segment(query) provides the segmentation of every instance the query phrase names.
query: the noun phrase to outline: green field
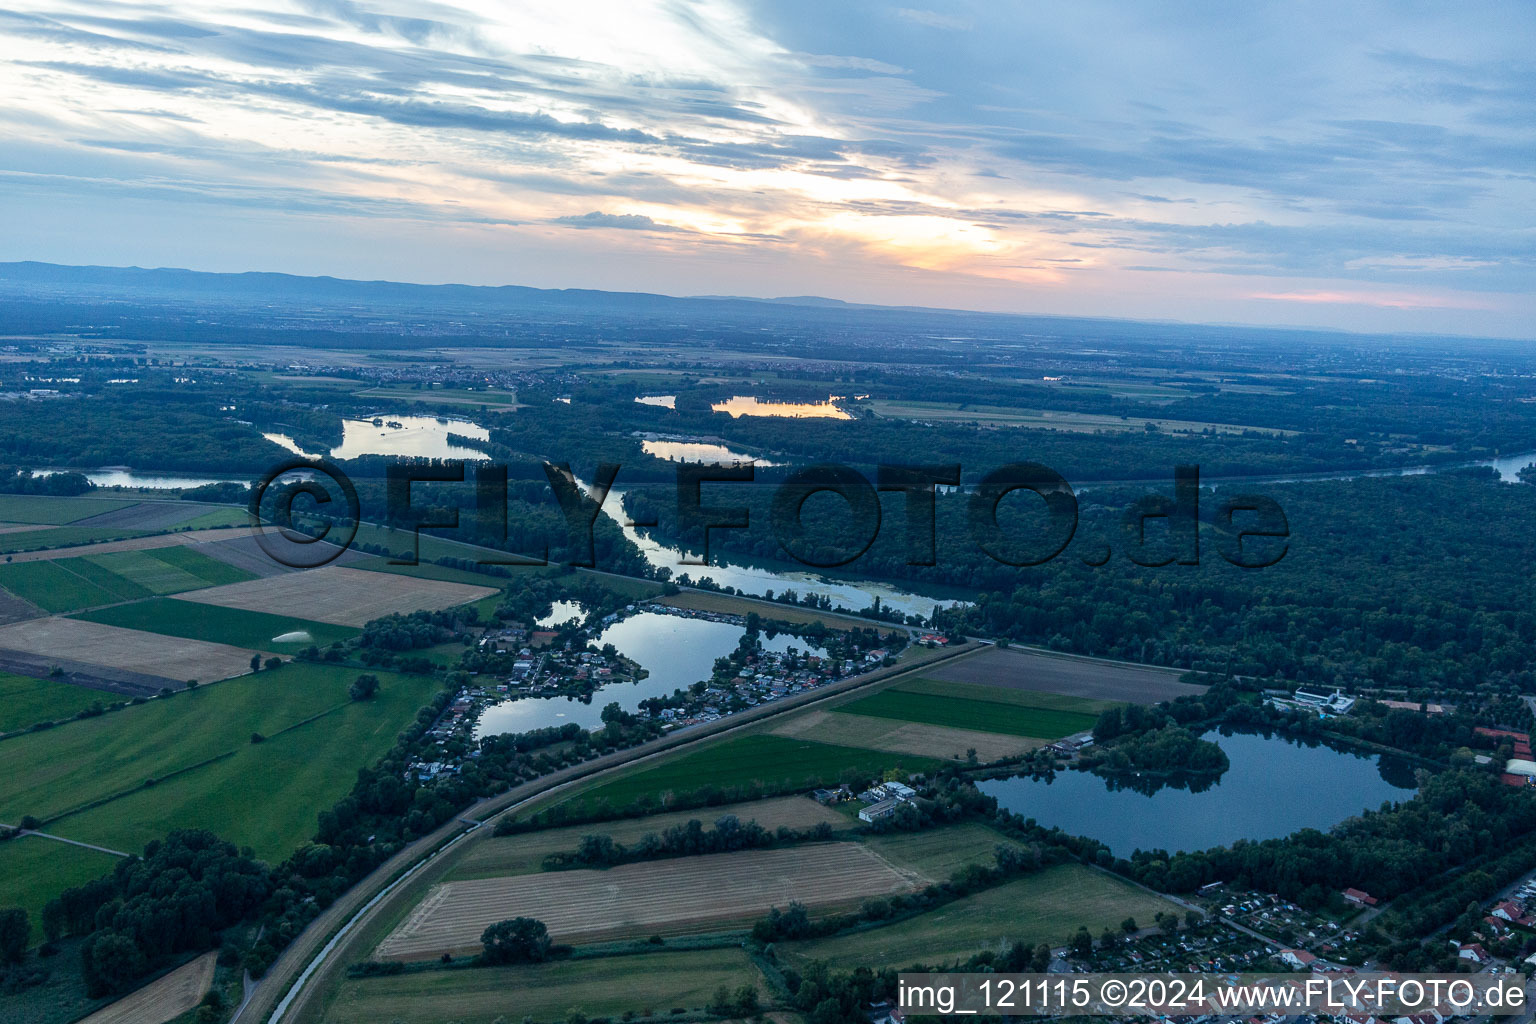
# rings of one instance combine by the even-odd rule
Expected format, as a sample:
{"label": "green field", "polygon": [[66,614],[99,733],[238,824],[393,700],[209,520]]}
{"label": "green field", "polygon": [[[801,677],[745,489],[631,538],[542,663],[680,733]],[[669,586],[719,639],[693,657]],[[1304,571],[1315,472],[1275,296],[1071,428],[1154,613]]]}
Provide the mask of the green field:
{"label": "green field", "polygon": [[61,496],[4,494],[0,498],[0,523],[63,525],[85,518],[113,511],[136,504],[138,500],[124,500]]}
{"label": "green field", "polygon": [[0,733],[22,730],[38,722],[66,719],[96,703],[110,704],[122,699],[117,695],[51,680],[39,679],[0,672]]}
{"label": "green field", "polygon": [[986,701],[892,688],[838,707],[838,712],[955,728],[1044,739],[1055,739],[1092,728],[1097,719],[1096,715],[1045,707],[1033,707],[1012,702]]}
{"label": "green field", "polygon": [[578,794],[563,802],[573,808],[590,808],[604,802],[615,808],[626,806],[640,796],[690,792],[708,786],[741,786],[757,781],[770,785],[786,784],[807,789],[835,781],[848,769],[871,777],[894,767],[913,772],[935,769],[941,762],[929,758],[846,747],[763,734],[735,738],[665,760],[661,764],[627,774]]}
{"label": "green field", "polygon": [[[551,963],[531,966],[412,973],[390,977],[344,980],[324,1009],[325,1024],[486,1024],[500,1015],[513,1022],[529,1017],[540,1022],[564,1020],[573,1008],[590,1017],[617,1017],[626,1011],[666,1017],[672,1009],[701,1010],[721,985],[733,990],[744,984],[761,984],[761,976],[740,948],[731,948],[622,956]],[[760,989],[760,997],[767,1003],[767,992]]]}
{"label": "green field", "polygon": [[1083,925],[1097,936],[1105,927],[1116,928],[1128,916],[1149,924],[1156,913],[1178,909],[1175,905],[1105,873],[1079,864],[1063,864],[993,889],[989,889],[893,925],[837,937],[778,945],[778,951],[792,962],[820,959],[842,969],[860,966],[901,968],[917,964],[944,964],[984,950],[999,950],[1011,942],[1063,944]]}
{"label": "green field", "polygon": [[1018,846],[990,827],[974,821],[962,824],[914,832],[867,836],[864,840],[866,846],[892,863],[915,870],[935,881],[945,881],[962,868],[972,865],[992,866],[995,862],[995,850],[999,845]]}
{"label": "green field", "polygon": [[46,529],[6,534],[0,534],[0,553],[12,553],[73,546],[143,536],[153,531],[136,530],[117,527],[79,527],[66,525]]}
{"label": "green field", "polygon": [[80,885],[111,871],[119,857],[36,836],[23,836],[0,843],[0,907],[20,907],[28,912],[34,942],[42,939],[41,918],[43,906],[64,889]]}
{"label": "green field", "polygon": [[[277,670],[250,675],[0,742],[0,821],[13,822],[28,813],[44,819],[47,832],[131,853],[174,827],[205,826],[234,842],[253,846],[260,857],[277,860],[314,834],[316,815],[348,792],[358,769],[372,763],[392,746],[397,735],[438,686],[431,677],[376,672],[383,685],[376,699],[352,703],[346,691],[357,669],[290,663]],[[249,741],[256,731],[268,738],[258,745]],[[45,885],[41,876],[28,884]]]}
{"label": "green field", "polygon": [[16,596],[29,601],[48,612],[65,612],[130,599],[108,589],[88,577],[96,567],[90,565],[86,574],[76,572],[57,561],[35,561],[0,565],[0,586]]}
{"label": "green field", "polygon": [[256,578],[252,573],[212,558],[190,547],[176,544],[170,547],[87,556],[89,561],[137,584],[153,595],[163,595],[246,581]]}
{"label": "green field", "polygon": [[0,565],[0,586],[48,611],[60,613],[253,579],[254,575],[183,546],[158,549],[127,551]]}
{"label": "green field", "polygon": [[309,632],[313,643],[322,646],[360,633],[356,628],[260,612],[249,611],[168,598],[154,598],[84,613],[74,617],[85,620],[165,635],[204,640],[240,647],[289,653],[308,646],[309,642],[275,644],[273,637],[299,630]]}
{"label": "green field", "polygon": [[231,526],[245,526],[248,522],[248,514],[244,509],[224,507],[218,507],[206,512],[181,525],[188,530],[198,530]]}

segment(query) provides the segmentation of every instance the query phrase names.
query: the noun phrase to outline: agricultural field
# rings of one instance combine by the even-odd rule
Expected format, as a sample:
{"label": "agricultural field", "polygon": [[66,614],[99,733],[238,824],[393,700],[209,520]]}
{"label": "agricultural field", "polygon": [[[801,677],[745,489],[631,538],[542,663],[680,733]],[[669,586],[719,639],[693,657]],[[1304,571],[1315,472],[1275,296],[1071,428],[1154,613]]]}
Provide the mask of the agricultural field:
{"label": "agricultural field", "polygon": [[183,545],[146,550],[113,552],[0,565],[0,587],[50,612],[66,612],[252,579],[252,575]]}
{"label": "agricultural field", "polygon": [[824,822],[839,827],[848,825],[848,818],[803,796],[791,796],[744,803],[715,806],[607,822],[548,829],[478,841],[463,854],[445,879],[457,881],[540,872],[543,858],[550,854],[575,850],[584,836],[603,832],[622,844],[632,844],[644,836],[697,819],[707,827],[726,815],[736,815],[742,822],[753,821],[770,830],[783,826],[802,830]]}
{"label": "agricultural field", "polygon": [[47,550],[139,537],[146,531],[109,527],[88,527],[67,525],[42,529],[0,534],[0,553],[14,553]]}
{"label": "agricultural field", "polygon": [[1042,745],[1045,741],[1001,733],[970,730],[818,709],[788,715],[771,729],[773,735],[862,749],[962,761],[970,750],[975,750],[981,761],[993,761],[1018,754]]}
{"label": "agricultural field", "polygon": [[[702,1010],[721,985],[733,991],[745,983],[758,985],[764,1002],[769,998],[758,973],[743,950],[735,947],[586,959],[526,966],[426,972],[342,981],[322,1012],[325,1024],[453,1024],[490,1021],[499,1016],[515,1022],[526,1016],[538,1021],[564,1020],[575,1009],[590,1017],[617,1017],[625,1012],[667,1015],[672,1009]],[[304,1017],[303,1024],[318,1024],[320,1013]]]}
{"label": "agricultural field", "polygon": [[956,660],[924,674],[930,679],[943,683],[958,682],[1014,690],[1051,693],[1116,702],[1150,704],[1204,692],[1205,687],[1179,682],[1179,671],[1125,663],[1114,663],[1041,652],[1030,649],[996,647],[965,658]]}
{"label": "agricultural field", "polygon": [[354,397],[393,402],[418,402],[469,407],[488,406],[500,412],[512,411],[523,407],[517,400],[515,393],[500,390],[473,391],[454,389],[415,389],[407,387],[379,386],[356,391]]}
{"label": "agricultural field", "polygon": [[997,846],[1018,846],[988,825],[974,822],[964,823],[914,832],[898,832],[867,836],[862,840],[867,847],[883,859],[899,867],[911,870],[936,880],[948,879],[961,869],[973,865],[994,866]]}
{"label": "agricultural field", "polygon": [[196,1008],[214,980],[218,956],[218,952],[209,952],[166,974],[138,990],[81,1020],[78,1024],[141,1024],[170,1021]]}
{"label": "agricultural field", "polygon": [[1238,434],[1250,431],[1279,436],[1293,436],[1296,431],[1233,424],[1057,410],[1021,409],[1009,407],[876,399],[866,403],[878,416],[936,422],[976,422],[989,425],[1023,427],[1075,432],[1143,432],[1150,426],[1169,433],[1200,433],[1211,431],[1220,434]]}
{"label": "agricultural field", "polygon": [[1052,740],[1091,729],[1097,716],[1072,711],[1022,706],[1011,702],[983,701],[951,696],[906,691],[897,686],[839,706],[838,712],[907,722],[924,723],[945,727]]}
{"label": "agricultural field", "polygon": [[[81,613],[75,619],[147,633],[186,638],[203,638],[221,645],[291,654],[313,643],[322,646],[357,634],[357,629],[288,615],[238,609],[174,598],[152,598],[147,600]],[[278,643],[274,638],[292,633],[305,633],[310,638]],[[197,676],[192,676],[207,681],[213,676]],[[3,634],[0,630],[0,646],[4,646]],[[285,608],[279,602],[272,607]]]}
{"label": "agricultural field", "polygon": [[1126,917],[1149,923],[1156,913],[1179,910],[1174,904],[1108,874],[1079,864],[1064,864],[961,899],[937,909],[891,925],[831,938],[778,944],[779,955],[792,962],[827,961],[840,970],[863,966],[875,968],[947,963],[984,950],[1000,950],[1012,942],[1064,944],[1081,925],[1097,936],[1105,927],[1117,928]]}
{"label": "agricultural field", "polygon": [[111,871],[119,858],[97,851],[37,836],[23,836],[0,843],[0,907],[20,907],[28,912],[34,942],[42,938],[41,917],[44,904],[67,888],[80,885]]}
{"label": "agricultural field", "polygon": [[138,502],[130,499],[117,499],[40,495],[0,494],[0,522],[30,524],[64,525],[89,517],[128,507]]}
{"label": "agricultural field", "polygon": [[0,733],[23,730],[35,723],[71,718],[76,712],[88,709],[95,703],[109,704],[121,699],[119,695],[72,685],[51,680],[0,672]]}
{"label": "agricultural field", "polygon": [[234,610],[265,613],[277,608],[294,617],[355,627],[390,614],[443,609],[473,602],[496,593],[494,588],[393,574],[375,573],[330,564],[322,568],[252,580],[189,594],[183,600]]}
{"label": "agricultural field", "polygon": [[[314,834],[316,815],[349,792],[357,771],[382,755],[438,686],[431,677],[377,672],[382,684],[378,696],[366,702],[351,701],[346,690],[358,670],[332,666],[292,664],[0,742],[0,776],[8,780],[0,796],[0,821],[12,822],[28,813],[43,819],[46,832],[130,853],[175,827],[208,827],[236,844],[252,846],[261,858],[277,861]],[[27,880],[44,900],[62,888],[43,876]]]}
{"label": "agricultural field", "polygon": [[554,941],[567,942],[643,936],[693,934],[744,926],[776,905],[785,906],[793,900],[817,909],[852,906],[868,897],[921,888],[932,881],[916,872],[898,870],[858,843],[834,842],[627,864],[607,870],[576,870],[438,884],[380,945],[376,955],[381,959],[413,960],[478,951],[480,934],[490,923],[523,915],[545,922]]}
{"label": "agricultural field", "polygon": [[886,753],[765,734],[755,734],[732,738],[622,775],[561,802],[574,810],[605,805],[615,808],[627,806],[639,796],[689,792],[705,786],[732,787],[761,782],[767,785],[789,784],[804,790],[835,781],[846,771],[872,776],[894,768],[919,772],[937,767],[941,763],[932,757]]}
{"label": "agricultural field", "polygon": [[73,525],[113,527],[152,531],[178,528],[205,516],[209,511],[209,506],[193,502],[160,500],[140,502],[122,508],[106,511],[75,521]]}
{"label": "agricultural field", "polygon": [[35,658],[70,665],[82,664],[137,673],[174,682],[195,679],[206,683],[247,672],[252,651],[220,643],[188,638],[208,634],[192,630],[176,641],[156,633],[163,632],[176,636],[167,629],[145,632],[146,625],[134,620],[134,610],[172,599],[161,598],[129,605],[119,605],[77,618],[57,617],[33,619],[0,626],[0,651],[15,651]]}

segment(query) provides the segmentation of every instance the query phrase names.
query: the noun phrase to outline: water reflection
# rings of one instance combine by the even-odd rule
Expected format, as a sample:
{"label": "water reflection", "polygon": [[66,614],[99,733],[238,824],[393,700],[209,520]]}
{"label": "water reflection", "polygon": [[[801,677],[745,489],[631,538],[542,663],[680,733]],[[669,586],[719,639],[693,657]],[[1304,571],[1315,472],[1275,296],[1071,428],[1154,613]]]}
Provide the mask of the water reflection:
{"label": "water reflection", "polygon": [[581,621],[587,614],[587,609],[581,602],[568,600],[557,600],[552,603],[552,611],[548,614],[535,620],[535,624],[543,629],[556,629],[567,624]]}
{"label": "water reflection", "polygon": [[755,396],[734,396],[725,401],[713,403],[712,410],[728,412],[733,418],[744,416],[802,418],[823,418],[847,420],[853,417],[833,403],[839,396],[830,396],[826,402],[809,403],[764,402]]}
{"label": "water reflection", "polygon": [[642,442],[642,450],[651,456],[669,461],[731,465],[737,463],[754,462],[758,468],[771,468],[781,464],[733,449],[723,444],[648,435]]}
{"label": "water reflection", "polygon": [[[667,695],[712,676],[715,661],[735,650],[746,630],[740,625],[652,612],[639,612],[609,626],[591,642],[600,648],[609,643],[650,674],[635,683],[616,683],[597,689],[588,703],[569,697],[523,697],[492,706],[482,711],[475,737],[571,724],[590,729],[600,728],[602,707],[616,701],[626,711],[635,711],[645,699]],[[783,654],[791,647],[807,655],[826,656],[827,651],[793,635],[760,633],[763,651]]]}
{"label": "water reflection", "polygon": [[[489,430],[469,420],[424,416],[380,415],[375,417],[343,420],[343,442],[328,452],[328,458],[349,459],[370,455],[447,459],[484,460],[490,458],[483,453],[450,440],[450,434],[481,440],[489,440]],[[304,450],[289,435],[269,431],[261,436],[296,454],[309,458],[323,457]]]}

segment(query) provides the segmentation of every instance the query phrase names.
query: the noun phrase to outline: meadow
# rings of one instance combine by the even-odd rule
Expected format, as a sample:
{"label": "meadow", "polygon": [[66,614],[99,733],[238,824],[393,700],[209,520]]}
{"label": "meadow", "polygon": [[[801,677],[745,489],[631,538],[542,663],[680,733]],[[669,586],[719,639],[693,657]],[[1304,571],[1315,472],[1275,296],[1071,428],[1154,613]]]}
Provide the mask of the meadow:
{"label": "meadow", "polygon": [[119,858],[108,854],[37,836],[23,836],[0,843],[0,907],[19,907],[28,912],[33,942],[42,939],[41,916],[45,903],[67,888],[80,885],[111,871]]}
{"label": "meadow", "polygon": [[94,704],[110,704],[122,699],[119,695],[49,680],[0,672],[0,733],[23,730],[36,723],[70,718],[77,712],[88,709]]}
{"label": "meadow", "polygon": [[[291,654],[313,643],[322,646],[357,635],[357,628],[263,612],[238,609],[171,598],[159,597],[82,613],[73,617],[88,621],[164,635],[215,642],[232,646]],[[308,632],[312,640],[278,644],[273,639],[288,632]]]}
{"label": "meadow", "polygon": [[[281,795],[292,790],[296,779],[338,754],[360,768],[388,749],[396,733],[429,698],[437,685],[431,678],[378,672],[383,685],[374,701],[352,704],[346,690],[359,671],[336,666],[289,663],[275,670],[252,674],[0,742],[0,774],[7,782],[0,794],[0,822],[31,814],[70,837],[111,847],[105,836],[83,831],[72,819],[83,812],[138,794],[147,813],[196,801],[210,778],[238,782],[241,771],[253,774],[245,784],[268,792],[261,815],[250,814],[250,804],[235,803],[217,812],[230,820],[253,819],[243,830],[254,834],[268,827],[264,819],[282,816]],[[303,743],[283,744],[283,732],[329,711],[324,728],[310,730]],[[116,808],[102,825],[115,841],[138,826],[112,820],[141,817]],[[339,795],[351,785],[352,773],[335,780]],[[176,824],[202,824],[206,815],[191,815]],[[252,744],[253,732],[267,737],[264,743]],[[284,765],[285,758],[293,760],[278,772],[262,767]]]}

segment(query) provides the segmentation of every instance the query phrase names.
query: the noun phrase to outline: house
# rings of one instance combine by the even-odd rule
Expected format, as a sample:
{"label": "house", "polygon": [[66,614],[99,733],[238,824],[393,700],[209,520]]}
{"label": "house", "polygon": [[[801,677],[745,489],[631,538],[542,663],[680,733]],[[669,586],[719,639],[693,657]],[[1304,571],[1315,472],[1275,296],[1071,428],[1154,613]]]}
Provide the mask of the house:
{"label": "house", "polygon": [[858,816],[861,820],[871,823],[881,820],[895,813],[902,806],[902,801],[895,799],[887,799],[861,809]]}
{"label": "house", "polygon": [[1536,923],[1524,910],[1519,904],[1506,900],[1496,905],[1491,912],[1491,916],[1522,926],[1529,927]]}
{"label": "house", "polygon": [[1279,959],[1298,969],[1307,969],[1318,959],[1314,955],[1304,950],[1294,949],[1281,949],[1278,954]]}
{"label": "house", "polygon": [[900,782],[889,782],[884,784],[884,790],[887,796],[902,801],[911,800],[917,796],[916,790]]}
{"label": "house", "polygon": [[1356,906],[1375,906],[1379,902],[1376,898],[1361,890],[1354,888],[1346,888],[1342,894],[1346,901]]}
{"label": "house", "polygon": [[837,791],[825,789],[815,789],[810,796],[820,804],[827,805],[838,802],[841,798],[841,793]]}
{"label": "house", "polygon": [[1458,958],[1471,961],[1476,964],[1481,965],[1488,963],[1492,958],[1480,943],[1467,943],[1458,945]]}

